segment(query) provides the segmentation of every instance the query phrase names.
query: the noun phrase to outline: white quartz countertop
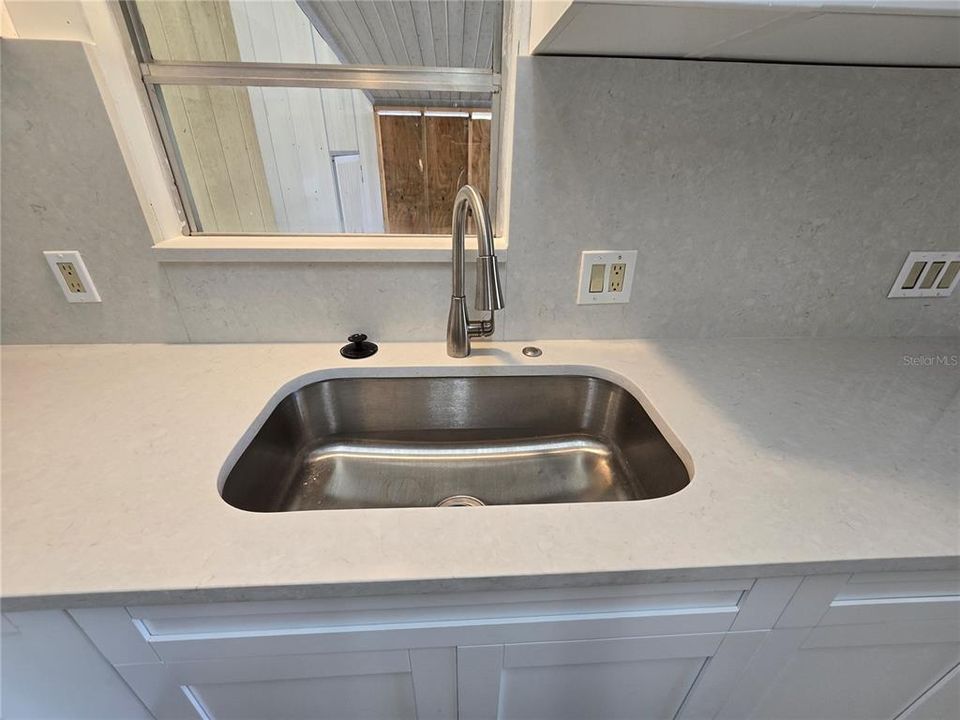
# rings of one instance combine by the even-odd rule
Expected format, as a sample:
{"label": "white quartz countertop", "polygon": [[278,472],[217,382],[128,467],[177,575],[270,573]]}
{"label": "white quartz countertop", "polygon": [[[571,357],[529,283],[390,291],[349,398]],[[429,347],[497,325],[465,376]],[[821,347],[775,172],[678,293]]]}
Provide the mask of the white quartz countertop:
{"label": "white quartz countertop", "polygon": [[[333,594],[551,586],[851,570],[949,569],[957,567],[960,553],[960,341],[955,339],[803,340],[543,341],[543,357],[529,360],[520,354],[521,343],[477,343],[470,359],[450,360],[439,343],[382,343],[378,355],[363,361],[343,361],[335,344],[6,346],[2,350],[2,591],[5,609],[157,602],[317,597]],[[500,373],[586,373],[622,382],[688,453],[695,471],[690,485],[675,495],[646,501],[472,508],[426,508],[253,513],[231,507],[218,495],[218,478],[230,453],[286,392],[316,379],[346,375],[446,375]]]}

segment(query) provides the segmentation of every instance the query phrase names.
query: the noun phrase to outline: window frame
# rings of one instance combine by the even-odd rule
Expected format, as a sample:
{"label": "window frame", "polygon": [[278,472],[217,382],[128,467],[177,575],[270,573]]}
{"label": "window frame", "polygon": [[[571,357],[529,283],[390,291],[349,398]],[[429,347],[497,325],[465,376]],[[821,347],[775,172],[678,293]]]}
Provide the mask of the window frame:
{"label": "window frame", "polygon": [[134,56],[135,80],[147,100],[150,130],[159,141],[161,160],[171,181],[168,185],[182,225],[178,236],[155,239],[154,247],[162,260],[195,262],[211,259],[247,261],[289,261],[293,260],[372,261],[408,260],[414,262],[448,259],[449,241],[446,235],[419,235],[332,233],[212,233],[192,230],[199,225],[185,174],[160,95],[160,88],[165,85],[195,85],[326,88],[369,90],[424,90],[491,93],[490,187],[488,200],[499,252],[506,251],[501,176],[503,121],[501,66],[508,19],[507,4],[501,4],[501,32],[494,36],[493,69],[415,67],[405,66],[307,65],[277,63],[156,61],[152,56],[134,0],[120,0],[116,4],[121,25],[120,30]]}

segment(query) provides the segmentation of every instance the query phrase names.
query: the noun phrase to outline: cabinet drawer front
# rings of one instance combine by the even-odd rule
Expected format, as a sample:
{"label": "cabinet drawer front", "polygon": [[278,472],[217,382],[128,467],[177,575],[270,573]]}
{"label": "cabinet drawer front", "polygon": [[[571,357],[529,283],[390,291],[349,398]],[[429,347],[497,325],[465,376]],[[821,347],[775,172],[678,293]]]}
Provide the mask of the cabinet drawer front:
{"label": "cabinet drawer front", "polygon": [[145,641],[162,661],[264,655],[277,655],[451,646],[467,642],[484,644],[653,635],[675,632],[713,632],[728,629],[737,615],[736,606],[705,609],[690,609],[668,613],[639,610],[598,613],[574,613],[552,616],[514,618],[486,618],[469,621],[445,620],[402,623],[377,623],[362,625],[314,626],[291,629],[260,628],[226,632],[220,631],[154,635],[137,619],[132,620]]}
{"label": "cabinet drawer front", "polygon": [[948,573],[925,573],[912,576],[906,572],[885,576],[878,574],[854,575],[833,600],[821,620],[821,625],[838,625],[856,623],[891,622],[903,620],[955,620],[960,623],[960,576]]}
{"label": "cabinet drawer front", "polygon": [[903,621],[938,620],[954,620],[960,623],[960,595],[948,596],[914,596],[898,598],[859,599],[849,600],[836,599],[832,602],[820,621],[820,625],[825,626]]}
{"label": "cabinet drawer front", "polygon": [[951,572],[869,573],[850,575],[812,576],[805,579],[778,622],[777,627],[799,627],[830,626],[907,621],[954,621],[960,623],[960,574]]}
{"label": "cabinet drawer front", "polygon": [[139,620],[151,635],[158,636],[235,632],[288,631],[321,627],[330,628],[376,625],[396,625],[427,622],[473,622],[493,618],[534,618],[589,613],[645,612],[651,614],[737,606],[743,595],[753,584],[752,579],[706,583],[678,583],[615,587],[403,596],[304,601],[250,602],[171,606],[144,606],[127,608],[131,616]]}
{"label": "cabinet drawer front", "polygon": [[584,664],[612,662],[636,662],[653,659],[696,658],[713,656],[725,636],[722,632],[698,635],[664,636],[641,638],[623,638],[558,642],[509,644],[504,646],[503,668],[544,667],[555,665]]}
{"label": "cabinet drawer front", "polygon": [[728,631],[741,612],[758,618],[756,598],[770,598],[770,593],[754,593],[752,579],[703,583],[674,583],[643,586],[530,591],[515,593],[477,593],[443,596],[361,598],[353,604],[350,600],[247,603],[76,610],[73,615],[111,661],[118,664],[230,657],[402,649],[485,644]]}

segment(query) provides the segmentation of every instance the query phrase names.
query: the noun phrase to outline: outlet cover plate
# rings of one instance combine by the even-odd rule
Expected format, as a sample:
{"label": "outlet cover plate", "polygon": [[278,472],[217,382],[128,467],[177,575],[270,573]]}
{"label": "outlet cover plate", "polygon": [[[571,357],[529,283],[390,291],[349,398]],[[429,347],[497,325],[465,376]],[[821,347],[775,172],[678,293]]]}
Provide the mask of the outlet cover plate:
{"label": "outlet cover plate", "polygon": [[[615,304],[627,303],[630,299],[637,260],[637,251],[605,250],[603,251],[581,251],[581,257],[577,298],[577,303],[584,305]],[[616,263],[626,264],[623,282],[623,289],[619,291],[610,291],[610,280],[611,266]],[[603,291],[594,293],[589,292],[591,268],[599,264],[604,266],[604,272]]]}
{"label": "outlet cover plate", "polygon": [[[960,273],[957,273],[954,263],[960,263],[960,252],[910,252],[905,261],[887,296],[889,298],[930,297],[949,297],[960,281]],[[911,279],[911,272],[916,264],[924,264],[918,275]],[[952,278],[947,287],[940,287],[951,274]],[[921,287],[929,279],[933,285],[928,288]],[[929,276],[934,273],[934,277]]]}
{"label": "outlet cover plate", "polygon": [[[67,301],[71,303],[100,303],[101,299],[97,290],[78,251],[60,250],[62,251],[44,251],[43,254]],[[85,288],[85,292],[72,292],[68,286],[57,263],[70,263],[74,266],[77,276]]]}

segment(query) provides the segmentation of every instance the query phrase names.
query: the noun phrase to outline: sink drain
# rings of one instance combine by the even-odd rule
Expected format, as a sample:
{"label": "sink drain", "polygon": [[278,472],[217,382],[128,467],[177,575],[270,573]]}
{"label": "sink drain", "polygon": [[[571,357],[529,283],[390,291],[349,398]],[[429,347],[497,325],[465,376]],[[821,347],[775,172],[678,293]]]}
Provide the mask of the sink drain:
{"label": "sink drain", "polygon": [[437,503],[436,507],[472,507],[485,506],[485,503],[475,497],[467,495],[455,495],[446,498]]}

